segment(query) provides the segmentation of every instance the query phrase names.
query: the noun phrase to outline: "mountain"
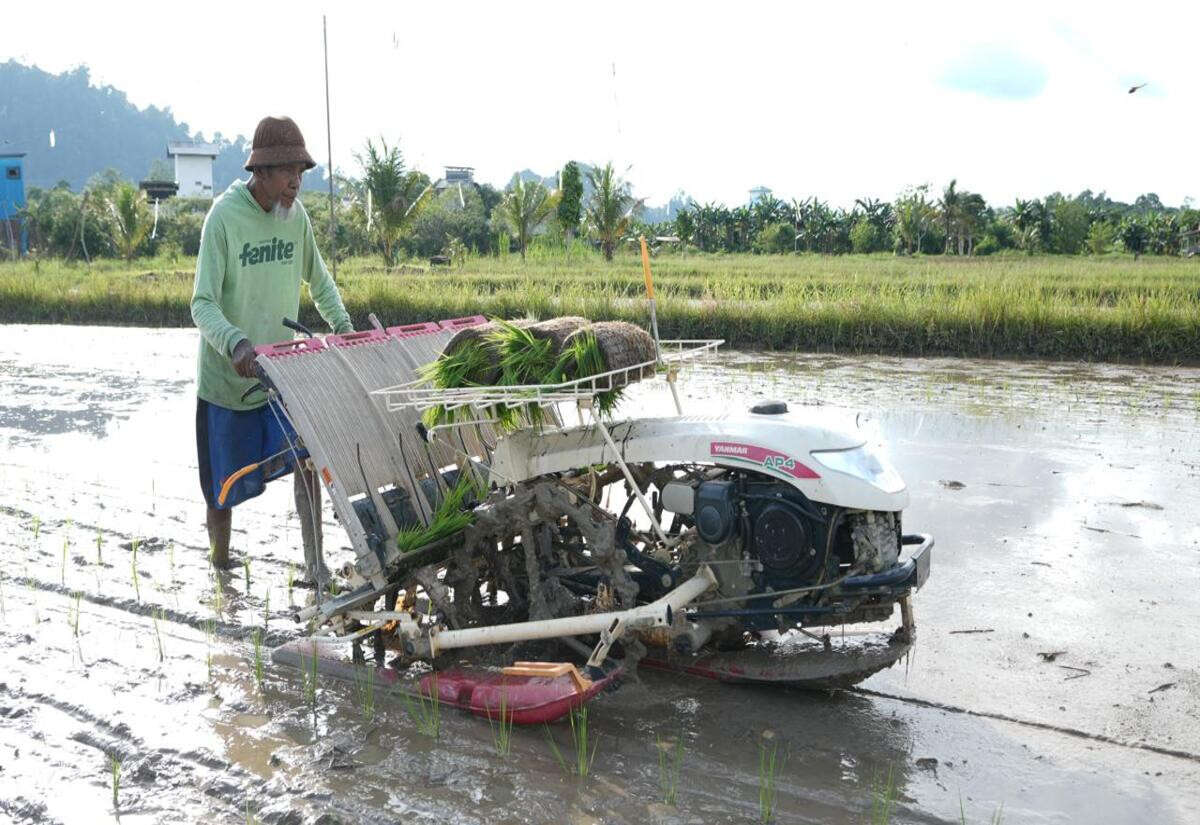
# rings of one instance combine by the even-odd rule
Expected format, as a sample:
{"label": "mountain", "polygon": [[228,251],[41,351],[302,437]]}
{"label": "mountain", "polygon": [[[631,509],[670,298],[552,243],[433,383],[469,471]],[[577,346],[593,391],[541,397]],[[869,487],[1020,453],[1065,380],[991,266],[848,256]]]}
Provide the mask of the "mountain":
{"label": "mountain", "polygon": [[[133,181],[146,178],[155,160],[166,161],[167,140],[206,140],[202,132],[192,132],[188,124],[178,122],[169,108],[147,107],[139,110],[118,88],[92,85],[88,68],[84,65],[55,75],[11,60],[0,64],[0,150],[25,152],[26,185],[49,188],[64,180],[77,191],[94,175],[111,167]],[[242,167],[248,154],[248,142],[242,135],[230,140],[217,133],[207,140],[218,145],[220,152],[213,166],[214,191],[222,191],[237,177],[245,175]],[[325,177],[321,167],[308,174],[321,178]]]}

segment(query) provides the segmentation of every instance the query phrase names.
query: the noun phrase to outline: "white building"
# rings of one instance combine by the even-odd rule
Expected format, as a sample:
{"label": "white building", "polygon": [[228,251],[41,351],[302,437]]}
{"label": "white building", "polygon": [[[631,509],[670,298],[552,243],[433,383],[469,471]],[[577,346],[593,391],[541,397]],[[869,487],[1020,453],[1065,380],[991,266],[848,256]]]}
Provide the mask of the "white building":
{"label": "white building", "polygon": [[186,197],[213,198],[213,177],[212,172],[213,162],[219,151],[215,144],[180,141],[168,141],[166,154],[174,159],[175,169],[175,182],[179,185],[178,196]]}

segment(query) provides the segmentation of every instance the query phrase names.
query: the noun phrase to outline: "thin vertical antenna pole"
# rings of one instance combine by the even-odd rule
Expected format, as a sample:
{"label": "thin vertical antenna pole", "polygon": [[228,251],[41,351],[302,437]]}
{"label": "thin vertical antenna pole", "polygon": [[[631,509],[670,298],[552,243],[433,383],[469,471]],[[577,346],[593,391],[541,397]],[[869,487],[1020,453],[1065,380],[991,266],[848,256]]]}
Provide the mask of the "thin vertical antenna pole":
{"label": "thin vertical antenna pole", "polygon": [[327,32],[326,15],[322,15],[323,31],[325,88],[327,123],[327,136],[329,188],[329,205],[330,211],[329,224],[330,256],[332,264],[332,276],[335,282],[337,273],[334,192],[334,168],[332,162],[331,126],[330,107]]}

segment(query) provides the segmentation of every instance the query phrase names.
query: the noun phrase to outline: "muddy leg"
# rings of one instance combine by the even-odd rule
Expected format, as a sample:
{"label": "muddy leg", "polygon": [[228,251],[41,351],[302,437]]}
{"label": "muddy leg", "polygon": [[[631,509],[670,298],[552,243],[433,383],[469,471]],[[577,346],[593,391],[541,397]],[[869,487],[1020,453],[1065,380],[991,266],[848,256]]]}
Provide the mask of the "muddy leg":
{"label": "muddy leg", "polygon": [[306,467],[294,473],[294,486],[296,510],[300,522],[306,569],[306,577],[323,588],[330,579],[330,574],[323,557],[323,541],[321,521],[321,499],[319,483],[314,472]]}
{"label": "muddy leg", "polygon": [[231,531],[232,509],[225,509],[207,508],[206,520],[210,549],[210,562],[219,569],[227,569],[230,564],[229,554]]}

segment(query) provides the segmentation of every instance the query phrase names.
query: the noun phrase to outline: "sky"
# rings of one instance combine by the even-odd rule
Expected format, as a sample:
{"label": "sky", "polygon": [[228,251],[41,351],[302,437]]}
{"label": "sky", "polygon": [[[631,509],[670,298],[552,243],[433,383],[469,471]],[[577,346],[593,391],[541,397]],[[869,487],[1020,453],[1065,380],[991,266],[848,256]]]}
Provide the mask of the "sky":
{"label": "sky", "polygon": [[334,165],[356,175],[358,153],[368,137],[398,142],[409,164],[437,177],[443,164],[474,166],[477,180],[503,185],[518,168],[552,175],[567,160],[613,164],[652,205],[682,189],[700,202],[742,203],[753,186],[765,185],[785,199],[815,196],[848,207],[860,196],[892,199],[907,186],[927,183],[938,190],[952,179],[994,202],[1091,189],[1122,201],[1153,191],[1169,206],[1200,196],[1200,76],[1194,61],[1200,4],[1068,2],[740,3],[606,2],[507,3],[427,2],[195,2],[189,3],[11,3],[0,31],[0,61],[12,58],[55,72],[86,63],[95,82],[119,87],[137,105],[167,106],[194,130],[249,135],[264,114],[290,114],[302,126],[310,151],[324,163],[327,153],[321,17],[327,14]]}

